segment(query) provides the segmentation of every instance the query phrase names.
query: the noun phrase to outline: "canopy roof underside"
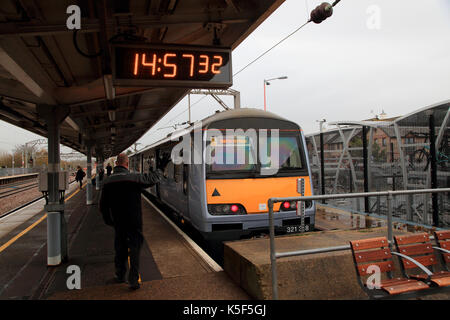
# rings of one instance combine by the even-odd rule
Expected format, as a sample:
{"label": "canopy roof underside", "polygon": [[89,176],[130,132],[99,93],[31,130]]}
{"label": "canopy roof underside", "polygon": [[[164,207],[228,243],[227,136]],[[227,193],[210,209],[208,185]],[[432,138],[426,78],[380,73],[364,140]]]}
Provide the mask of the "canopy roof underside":
{"label": "canopy roof underside", "polygon": [[[37,112],[37,104],[69,106],[69,115],[61,126],[61,143],[85,154],[87,140],[94,146],[94,156],[108,157],[124,150],[134,143],[187,94],[189,88],[165,87],[115,87],[115,99],[107,100],[105,76],[111,74],[111,39],[125,38],[124,34],[133,34],[132,39],[145,38],[147,43],[155,43],[212,46],[214,38],[214,27],[221,46],[235,48],[276,9],[282,4],[284,0],[136,0],[105,1],[75,0],[66,1],[55,0],[3,0],[0,15],[0,119],[43,136],[47,136],[46,124]],[[76,37],[79,49],[93,57],[89,58],[82,55],[75,49],[73,31],[66,28],[66,8],[74,3],[81,8],[81,28]],[[115,118],[107,112],[115,108]],[[95,56],[99,51],[103,54]]]}

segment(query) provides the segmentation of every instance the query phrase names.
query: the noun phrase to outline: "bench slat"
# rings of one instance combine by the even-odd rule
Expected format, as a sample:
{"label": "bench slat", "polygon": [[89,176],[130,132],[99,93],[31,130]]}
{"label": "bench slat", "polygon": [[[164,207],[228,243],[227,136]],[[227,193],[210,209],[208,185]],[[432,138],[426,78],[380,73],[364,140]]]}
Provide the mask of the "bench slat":
{"label": "bench slat", "polygon": [[391,261],[384,261],[382,262],[375,262],[367,264],[362,264],[357,266],[360,276],[364,276],[373,274],[373,270],[371,274],[367,271],[370,266],[377,266],[380,268],[380,272],[386,272],[394,270],[394,263]]}
{"label": "bench slat", "polygon": [[392,295],[404,293],[412,291],[428,289],[430,287],[426,284],[422,282],[413,280],[413,281],[403,284],[387,286],[383,286],[382,289],[386,291],[390,294]]}
{"label": "bench slat", "polygon": [[362,240],[350,241],[353,250],[355,251],[371,249],[386,247],[388,246],[388,242],[386,237],[380,237],[378,238],[366,239]]}
{"label": "bench slat", "polygon": [[373,251],[357,252],[355,254],[355,258],[358,263],[373,261],[388,259],[392,258],[391,251],[387,248],[385,249],[377,250]]}
{"label": "bench slat", "polygon": [[445,230],[441,231],[436,231],[435,234],[437,238],[437,239],[442,240],[450,239],[450,230]]}
{"label": "bench slat", "polygon": [[[450,277],[450,272],[445,271],[441,271],[439,272],[435,272],[431,278],[431,279],[436,280],[434,279],[445,278]],[[411,275],[410,277],[414,279],[425,280],[429,277],[428,276],[427,274],[420,274],[416,275]]]}
{"label": "bench slat", "polygon": [[446,263],[450,263],[450,254],[446,254],[448,253],[444,254],[444,259]]}
{"label": "bench slat", "polygon": [[[437,260],[434,255],[428,255],[426,256],[417,256],[413,258],[415,260],[425,266],[435,265],[437,262]],[[403,258],[401,259],[404,267],[406,269],[418,268],[419,267],[412,262],[406,259]]]}
{"label": "bench slat", "polygon": [[419,233],[421,234],[408,235],[394,236],[395,240],[398,245],[403,245],[407,244],[418,243],[429,242],[429,235],[426,233]]}
{"label": "bench slat", "polygon": [[445,287],[450,285],[450,277],[441,277],[433,279],[432,278],[432,282],[436,284],[440,287]]}
{"label": "bench slat", "polygon": [[398,246],[399,252],[400,253],[410,256],[417,255],[422,255],[426,254],[433,253],[433,249],[431,243],[424,243],[422,244],[418,244],[406,246]]}

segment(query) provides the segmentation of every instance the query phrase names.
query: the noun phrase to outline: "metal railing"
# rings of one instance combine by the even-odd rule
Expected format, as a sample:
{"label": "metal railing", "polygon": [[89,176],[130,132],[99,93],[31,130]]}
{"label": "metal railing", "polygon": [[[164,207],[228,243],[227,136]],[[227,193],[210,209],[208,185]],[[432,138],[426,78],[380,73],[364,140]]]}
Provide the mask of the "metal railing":
{"label": "metal railing", "polygon": [[450,192],[450,188],[440,188],[436,189],[410,190],[389,191],[371,192],[362,193],[340,194],[309,196],[290,197],[282,198],[271,198],[268,200],[269,214],[270,246],[270,254],[272,277],[272,299],[277,300],[278,298],[278,289],[277,272],[276,259],[280,258],[310,254],[338,251],[350,249],[349,245],[296,251],[277,253],[275,247],[275,234],[273,216],[274,212],[273,211],[274,203],[277,203],[287,201],[296,201],[301,202],[317,200],[322,200],[348,198],[354,198],[378,196],[386,196],[388,209],[387,219],[388,239],[390,243],[393,243],[393,212],[392,201],[394,196],[401,195],[406,195],[432,193],[441,193]]}

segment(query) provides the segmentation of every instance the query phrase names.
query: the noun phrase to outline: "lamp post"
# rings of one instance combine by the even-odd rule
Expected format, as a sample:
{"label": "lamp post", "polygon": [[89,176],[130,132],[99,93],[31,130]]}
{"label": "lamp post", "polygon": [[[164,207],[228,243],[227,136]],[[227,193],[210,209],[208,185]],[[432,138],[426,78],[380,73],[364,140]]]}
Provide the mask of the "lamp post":
{"label": "lamp post", "polygon": [[277,80],[281,80],[289,78],[286,76],[281,76],[283,77],[279,77],[268,79],[264,79],[263,84],[264,82],[264,111],[266,111],[266,85],[270,85],[270,82],[268,81]]}

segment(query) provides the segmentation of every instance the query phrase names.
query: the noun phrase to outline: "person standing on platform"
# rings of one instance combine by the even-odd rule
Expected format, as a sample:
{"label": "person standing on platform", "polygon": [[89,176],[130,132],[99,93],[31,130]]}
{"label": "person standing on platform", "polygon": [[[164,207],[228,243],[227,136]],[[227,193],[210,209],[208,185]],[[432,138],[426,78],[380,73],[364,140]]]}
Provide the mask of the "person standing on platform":
{"label": "person standing on platform", "polygon": [[80,183],[80,190],[82,187],[82,183],[83,179],[86,174],[79,165],[77,168],[76,177],[75,175],[75,180]]}
{"label": "person standing on platform", "polygon": [[114,227],[115,233],[115,281],[121,283],[125,282],[125,275],[127,270],[128,254],[130,258],[130,270],[128,276],[128,282],[130,289],[134,290],[139,289],[139,260],[140,250],[144,240],[142,230],[141,191],[145,188],[152,186],[160,180],[161,174],[157,173],[144,174],[130,173],[128,169],[129,162],[128,157],[125,153],[120,153],[117,158],[116,165],[111,176],[105,178],[100,195],[99,206],[100,211],[106,224]]}
{"label": "person standing on platform", "polygon": [[112,172],[112,167],[109,162],[106,168],[107,172],[107,176],[110,176]]}

